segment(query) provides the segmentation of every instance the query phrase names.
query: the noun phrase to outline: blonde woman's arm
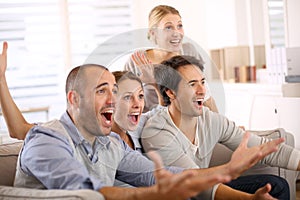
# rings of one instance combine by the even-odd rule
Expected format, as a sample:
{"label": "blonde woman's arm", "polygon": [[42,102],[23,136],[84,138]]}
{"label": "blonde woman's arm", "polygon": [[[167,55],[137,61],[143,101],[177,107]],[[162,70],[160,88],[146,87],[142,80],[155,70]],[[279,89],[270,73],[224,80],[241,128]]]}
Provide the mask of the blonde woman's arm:
{"label": "blonde woman's arm", "polygon": [[214,112],[218,113],[218,109],[216,105],[215,101],[213,97],[209,97],[205,102],[204,100],[204,106],[208,107],[212,112]]}
{"label": "blonde woman's arm", "polygon": [[2,54],[0,54],[0,101],[2,113],[5,119],[8,128],[9,134],[12,138],[23,139],[24,139],[28,131],[28,130],[34,125],[27,122],[18,108],[12,98],[7,85],[6,78],[5,74],[7,66],[7,52],[8,46],[7,42],[4,42],[3,45]]}

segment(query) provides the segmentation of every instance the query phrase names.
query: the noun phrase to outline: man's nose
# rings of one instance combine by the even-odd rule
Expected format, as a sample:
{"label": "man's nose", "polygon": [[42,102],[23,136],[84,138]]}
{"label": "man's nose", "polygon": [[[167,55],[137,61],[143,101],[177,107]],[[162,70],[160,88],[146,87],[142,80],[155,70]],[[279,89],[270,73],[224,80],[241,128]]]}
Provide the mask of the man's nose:
{"label": "man's nose", "polygon": [[107,103],[110,104],[115,104],[116,102],[116,94],[113,92],[109,92],[107,99]]}
{"label": "man's nose", "polygon": [[206,91],[206,89],[205,84],[199,84],[197,88],[197,93],[205,93]]}

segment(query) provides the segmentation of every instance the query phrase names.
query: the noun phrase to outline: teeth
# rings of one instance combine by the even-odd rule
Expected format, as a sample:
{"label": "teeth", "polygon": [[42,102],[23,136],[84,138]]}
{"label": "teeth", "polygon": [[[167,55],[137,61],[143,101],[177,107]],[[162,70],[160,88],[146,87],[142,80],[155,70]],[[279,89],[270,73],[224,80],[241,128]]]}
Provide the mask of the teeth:
{"label": "teeth", "polygon": [[108,111],[104,111],[103,113],[114,113],[114,110],[106,110]]}
{"label": "teeth", "polygon": [[204,100],[203,98],[199,99],[196,99],[195,102],[200,105],[202,105]]}
{"label": "teeth", "polygon": [[179,43],[181,41],[179,40],[171,40],[171,43]]}
{"label": "teeth", "polygon": [[129,115],[139,115],[139,112],[134,112],[136,113],[132,113]]}

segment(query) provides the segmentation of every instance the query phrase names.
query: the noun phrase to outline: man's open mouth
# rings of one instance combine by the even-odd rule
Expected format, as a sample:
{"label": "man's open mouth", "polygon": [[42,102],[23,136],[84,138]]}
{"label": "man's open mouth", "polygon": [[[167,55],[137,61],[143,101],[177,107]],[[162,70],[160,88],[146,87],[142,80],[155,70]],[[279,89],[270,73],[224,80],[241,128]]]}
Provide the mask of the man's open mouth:
{"label": "man's open mouth", "polygon": [[112,122],[112,117],[114,112],[112,111],[114,110],[108,110],[101,113],[101,114],[105,120],[106,123],[109,124]]}

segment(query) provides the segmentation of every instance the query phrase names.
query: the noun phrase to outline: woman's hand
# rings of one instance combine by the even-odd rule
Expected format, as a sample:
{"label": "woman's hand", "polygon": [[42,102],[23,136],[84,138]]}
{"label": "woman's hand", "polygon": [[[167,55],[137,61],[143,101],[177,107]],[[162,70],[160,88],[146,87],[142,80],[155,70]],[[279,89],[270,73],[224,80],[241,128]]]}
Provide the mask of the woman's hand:
{"label": "woman's hand", "polygon": [[148,60],[144,54],[138,51],[133,54],[132,55],[131,57],[134,62],[138,67],[141,73],[139,76],[143,83],[148,84],[153,84],[156,82],[154,76],[154,66],[150,60]]}
{"label": "woman's hand", "polygon": [[2,53],[0,55],[0,78],[1,80],[4,75],[5,77],[5,73],[7,66],[7,52],[8,46],[7,42],[3,42],[3,46]]}

